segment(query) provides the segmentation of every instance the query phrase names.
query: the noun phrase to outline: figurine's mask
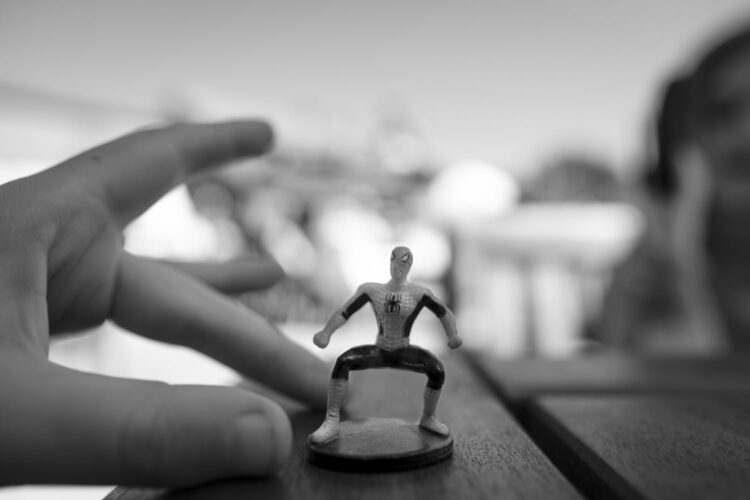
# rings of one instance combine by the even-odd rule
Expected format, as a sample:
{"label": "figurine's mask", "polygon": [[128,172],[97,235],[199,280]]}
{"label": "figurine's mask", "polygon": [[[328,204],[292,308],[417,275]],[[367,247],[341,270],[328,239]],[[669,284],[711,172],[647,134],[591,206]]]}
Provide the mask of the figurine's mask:
{"label": "figurine's mask", "polygon": [[409,248],[405,247],[395,247],[391,254],[391,258],[390,271],[392,279],[396,281],[404,281],[406,278],[411,268],[413,261],[413,257]]}

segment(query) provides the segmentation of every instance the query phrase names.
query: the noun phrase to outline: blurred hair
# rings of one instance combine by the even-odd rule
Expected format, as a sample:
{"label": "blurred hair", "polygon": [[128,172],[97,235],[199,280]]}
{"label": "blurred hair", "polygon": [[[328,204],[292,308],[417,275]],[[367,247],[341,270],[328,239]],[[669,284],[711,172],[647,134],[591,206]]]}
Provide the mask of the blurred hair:
{"label": "blurred hair", "polygon": [[652,142],[650,157],[644,174],[643,181],[648,191],[659,198],[670,199],[678,188],[676,156],[680,149],[690,143],[692,135],[690,104],[690,91],[691,83],[689,77],[681,76],[669,82],[664,88],[660,102],[654,119]]}
{"label": "blurred hair", "polygon": [[658,198],[671,199],[679,188],[676,161],[676,155],[693,140],[695,127],[701,123],[704,118],[706,99],[711,80],[723,65],[750,49],[750,23],[746,23],[712,45],[699,57],[691,73],[674,78],[665,85],[654,119],[650,152],[643,178],[643,182],[648,192]]}
{"label": "blurred hair", "polygon": [[724,37],[705,52],[697,61],[692,77],[692,96],[696,120],[701,121],[705,110],[706,98],[710,89],[711,80],[722,67],[733,59],[750,50],[750,23],[745,23],[740,28],[733,31],[731,35]]}

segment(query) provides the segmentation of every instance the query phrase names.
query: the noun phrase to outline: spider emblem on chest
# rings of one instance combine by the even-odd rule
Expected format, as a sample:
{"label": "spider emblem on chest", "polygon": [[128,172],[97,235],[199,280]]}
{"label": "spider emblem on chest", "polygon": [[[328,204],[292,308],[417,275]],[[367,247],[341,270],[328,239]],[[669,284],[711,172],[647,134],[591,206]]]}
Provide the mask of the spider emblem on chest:
{"label": "spider emblem on chest", "polygon": [[401,293],[387,293],[384,304],[384,312],[388,315],[397,315],[400,313],[402,297]]}

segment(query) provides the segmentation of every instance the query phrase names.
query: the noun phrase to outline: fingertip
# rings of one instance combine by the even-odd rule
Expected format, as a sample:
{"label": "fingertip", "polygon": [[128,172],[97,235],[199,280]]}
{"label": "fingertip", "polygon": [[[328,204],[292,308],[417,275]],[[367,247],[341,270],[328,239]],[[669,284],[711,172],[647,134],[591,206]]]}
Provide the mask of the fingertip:
{"label": "fingertip", "polygon": [[259,395],[235,388],[199,386],[174,386],[150,392],[148,400],[143,401],[122,425],[117,446],[119,461],[116,481],[122,484],[179,487],[230,477],[261,477],[273,474],[288,460],[292,439],[291,425],[284,411],[273,402]]}
{"label": "fingertip", "polygon": [[263,476],[273,474],[287,462],[291,451],[292,437],[291,425],[285,412],[276,404],[269,400],[264,400],[249,412],[239,416],[235,423],[235,429],[238,448],[237,467],[237,473],[242,475]]}
{"label": "fingertip", "polygon": [[276,459],[274,463],[273,470],[277,470],[282,467],[288,462],[292,447],[293,435],[291,423],[285,411],[275,402],[269,401],[269,410],[268,414],[271,430],[275,437],[276,445]]}
{"label": "fingertip", "polygon": [[[233,271],[232,277],[236,280],[236,284],[239,292],[251,290],[265,289],[274,286],[286,277],[285,271],[277,261],[269,257],[261,259],[244,259],[237,261],[238,266]],[[231,267],[226,268],[231,270]]]}
{"label": "fingertip", "polygon": [[262,155],[272,150],[275,142],[275,135],[274,130],[270,123],[264,120],[249,120],[241,122],[234,123],[239,126],[243,133],[243,139],[242,143],[243,149],[242,154],[258,155]]}
{"label": "fingertip", "polygon": [[268,270],[269,280],[273,283],[277,283],[283,280],[286,276],[286,272],[280,264],[276,260],[270,259],[266,263]]}

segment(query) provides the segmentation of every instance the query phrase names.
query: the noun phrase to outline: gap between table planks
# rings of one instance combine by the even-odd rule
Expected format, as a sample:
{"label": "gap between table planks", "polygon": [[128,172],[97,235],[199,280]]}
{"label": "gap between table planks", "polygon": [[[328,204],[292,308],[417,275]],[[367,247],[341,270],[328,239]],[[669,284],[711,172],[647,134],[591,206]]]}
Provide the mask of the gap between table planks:
{"label": "gap between table planks", "polygon": [[561,359],[531,358],[506,359],[476,353],[469,358],[476,369],[495,390],[501,399],[515,412],[523,412],[523,404],[538,396],[557,394],[634,394],[645,393],[683,394],[724,392],[731,393],[750,393],[750,355],[736,355],[721,357],[672,356],[629,356],[617,353],[608,353]]}

